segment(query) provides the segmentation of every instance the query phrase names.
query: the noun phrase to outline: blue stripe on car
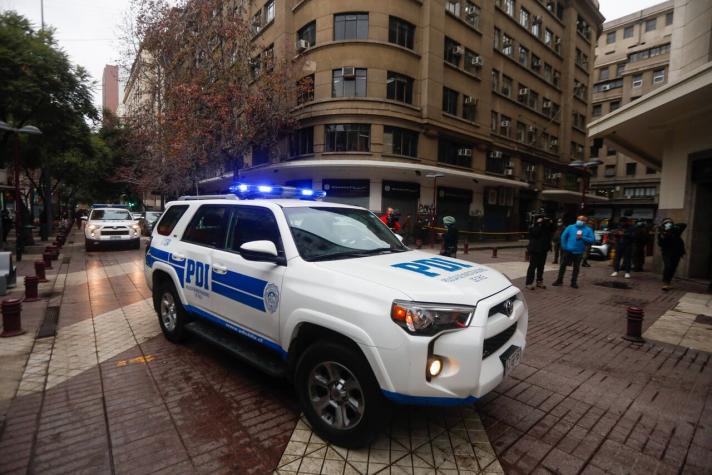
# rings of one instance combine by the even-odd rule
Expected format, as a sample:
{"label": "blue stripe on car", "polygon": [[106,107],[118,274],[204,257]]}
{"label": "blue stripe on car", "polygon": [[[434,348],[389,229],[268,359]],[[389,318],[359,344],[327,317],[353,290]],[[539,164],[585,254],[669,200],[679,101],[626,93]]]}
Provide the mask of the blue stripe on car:
{"label": "blue stripe on car", "polygon": [[218,274],[213,270],[211,278],[213,284],[218,283],[253,295],[262,298],[267,282],[266,281],[232,271],[228,271],[224,274]]}
{"label": "blue stripe on car", "polygon": [[218,282],[213,281],[211,287],[212,292],[223,296],[230,299],[264,312],[265,308],[264,302],[262,298],[259,298],[234,288],[226,286]]}
{"label": "blue stripe on car", "polygon": [[478,398],[471,396],[464,398],[434,397],[406,395],[381,389],[382,393],[387,399],[399,404],[435,406],[456,406],[470,404],[477,402]]}

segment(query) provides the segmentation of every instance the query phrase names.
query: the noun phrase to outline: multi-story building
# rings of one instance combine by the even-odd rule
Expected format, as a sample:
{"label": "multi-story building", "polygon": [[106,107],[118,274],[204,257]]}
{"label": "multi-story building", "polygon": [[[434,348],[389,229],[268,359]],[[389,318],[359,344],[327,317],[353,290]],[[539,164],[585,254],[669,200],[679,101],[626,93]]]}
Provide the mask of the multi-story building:
{"label": "multi-story building", "polygon": [[[671,44],[673,27],[674,2],[670,0],[640,11],[605,23],[597,44],[593,80],[593,91],[591,117],[595,120],[668,83]],[[596,193],[609,198],[610,202],[596,206],[596,217],[603,219],[617,219],[624,215],[635,219],[653,220],[657,211],[660,180],[659,170],[639,163],[619,150],[612,144],[595,143],[590,152],[604,162],[594,172],[590,186]]]}
{"label": "multi-story building", "polygon": [[[435,206],[438,216],[454,215],[461,227],[497,231],[522,230],[529,210],[544,205],[553,213],[575,213],[581,200],[581,178],[568,162],[589,157],[585,122],[590,112],[590,89],[595,43],[602,21],[596,0],[396,0],[388,1],[270,0],[252,3],[250,14],[256,40],[267,54],[294,59],[304,66],[300,81],[306,85],[294,110],[301,126],[277,151],[255,150],[246,159],[239,178],[282,184],[307,184],[327,190],[327,200],[357,204],[379,212],[388,206],[400,209],[403,217],[427,216]],[[202,189],[213,192],[225,190],[233,174],[203,180]]]}
{"label": "multi-story building", "polygon": [[116,116],[119,106],[119,75],[118,66],[114,65],[105,65],[102,77],[102,110],[107,110]]}

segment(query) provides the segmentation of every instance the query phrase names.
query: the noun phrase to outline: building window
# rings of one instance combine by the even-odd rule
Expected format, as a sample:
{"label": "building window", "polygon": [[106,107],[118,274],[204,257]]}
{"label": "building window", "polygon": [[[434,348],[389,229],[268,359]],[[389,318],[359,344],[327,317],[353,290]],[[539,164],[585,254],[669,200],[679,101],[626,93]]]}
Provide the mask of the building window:
{"label": "building window", "polygon": [[486,166],[485,170],[490,173],[494,173],[502,175],[505,174],[505,169],[508,168],[507,165],[510,161],[510,156],[503,153],[499,151],[488,151],[486,161]]}
{"label": "building window", "polygon": [[512,93],[512,85],[513,83],[511,78],[505,75],[502,75],[501,94],[506,95],[504,96],[510,97]]}
{"label": "building window", "polygon": [[514,17],[515,7],[515,0],[504,0],[503,3],[503,8],[504,10],[509,16]]}
{"label": "building window", "polygon": [[647,20],[645,23],[645,32],[648,32],[656,30],[657,18],[652,18],[654,19]]}
{"label": "building window", "polygon": [[608,80],[609,78],[609,67],[604,67],[599,70],[599,80]]}
{"label": "building window", "polygon": [[670,50],[670,43],[650,48],[646,50],[636,52],[629,55],[628,60],[630,63],[635,62],[643,60],[660,55],[668,53]]}
{"label": "building window", "polygon": [[445,61],[459,67],[459,63],[462,52],[462,47],[455,41],[445,36],[444,51],[444,55]]}
{"label": "building window", "polygon": [[384,153],[389,154],[401,155],[416,158],[418,154],[417,148],[419,135],[418,132],[396,127],[388,126],[384,126]]}
{"label": "building window", "polygon": [[627,163],[626,166],[626,176],[635,176],[636,173],[637,163]]}
{"label": "building window", "polygon": [[516,140],[520,142],[525,142],[526,140],[526,125],[523,123],[518,121],[517,123],[516,134]]}
{"label": "building window", "polygon": [[262,10],[258,10],[253,16],[251,22],[251,29],[253,34],[257,34],[262,31],[263,25],[263,14]]}
{"label": "building window", "polygon": [[301,78],[297,83],[297,104],[303,104],[314,100],[314,74]]}
{"label": "building window", "polygon": [[528,63],[529,56],[529,52],[525,47],[521,46],[519,48],[519,63],[524,66],[526,67]]}
{"label": "building window", "polygon": [[506,34],[503,33],[502,38],[502,53],[503,53],[508,56],[512,57],[514,53],[514,46],[513,39]]}
{"label": "building window", "polygon": [[535,110],[539,110],[539,94],[533,90],[529,90],[528,94],[527,95],[527,102],[529,107]]}
{"label": "building window", "polygon": [[442,106],[443,112],[448,113],[453,115],[457,115],[457,108],[459,93],[451,89],[444,87],[443,90],[443,97]]}
{"label": "building window", "polygon": [[290,156],[296,156],[313,154],[314,132],[314,127],[306,127],[296,131],[291,135],[290,146]]}
{"label": "building window", "polygon": [[[553,81],[553,69],[551,65],[545,62],[543,73],[544,78],[547,82],[552,83]],[[541,60],[533,54],[532,57],[532,69],[539,69],[539,65],[541,64]]]}
{"label": "building window", "polygon": [[643,79],[642,74],[634,74],[632,80],[632,86],[633,88],[637,88],[641,87],[643,83]]}
{"label": "building window", "polygon": [[551,48],[552,46],[553,48],[553,34],[549,29],[545,29],[544,36],[544,43]]}
{"label": "building window", "polygon": [[499,133],[504,136],[509,137],[511,137],[511,118],[508,117],[504,115],[500,115],[500,129]]}
{"label": "building window", "polygon": [[498,126],[498,116],[497,112],[493,111],[491,113],[491,131],[495,133],[497,132]]}
{"label": "building window", "polygon": [[338,124],[334,125],[325,125],[325,152],[368,152],[370,149],[370,130],[371,126],[368,124]]}
{"label": "building window", "polygon": [[592,115],[593,117],[597,117],[602,115],[602,105],[600,104],[594,104],[592,108]]}
{"label": "building window", "polygon": [[606,38],[606,42],[607,44],[611,44],[615,43],[616,39],[616,31],[612,31],[612,32],[607,33]]}
{"label": "building window", "polygon": [[607,156],[615,156],[617,152],[615,149],[609,147],[608,149],[607,147]]}
{"label": "building window", "polygon": [[366,97],[367,83],[367,68],[342,67],[332,71],[332,97]]}
{"label": "building window", "polygon": [[656,174],[656,170],[655,169],[650,167],[646,167],[646,175]]}
{"label": "building window", "polygon": [[558,143],[558,139],[557,137],[552,135],[549,140],[549,150],[554,153],[558,153],[558,148],[559,150]]}
{"label": "building window", "polygon": [[655,197],[656,193],[656,187],[634,187],[626,188],[624,188],[624,196],[627,198],[648,198]]}
{"label": "building window", "polygon": [[523,27],[528,30],[529,28],[530,17],[530,13],[524,8],[522,7],[520,10],[520,16],[519,21],[522,27]]}
{"label": "building window", "polygon": [[351,40],[364,40],[368,38],[368,13],[347,13],[334,15],[334,41]]}
{"label": "building window", "polygon": [[634,33],[634,26],[628,26],[624,28],[623,37],[624,39],[631,38],[633,37]]}
{"label": "building window", "polygon": [[479,28],[479,22],[481,14],[481,11],[479,7],[473,3],[466,1],[465,4],[465,21],[470,25],[475,28]]}
{"label": "building window", "polygon": [[621,63],[616,65],[616,78],[618,78],[622,77],[625,69],[625,63]]}
{"label": "building window", "polygon": [[483,63],[481,57],[476,53],[466,48],[464,59],[464,67],[465,71],[478,76]]}
{"label": "building window", "polygon": [[662,83],[665,81],[665,70],[663,69],[658,69],[660,70],[655,70],[653,73],[653,84],[657,84]]}
{"label": "building window", "polygon": [[462,117],[466,120],[474,122],[475,121],[477,100],[472,96],[463,95],[463,102]]}
{"label": "building window", "polygon": [[391,16],[389,18],[389,42],[405,47],[409,49],[414,49],[414,44],[415,26],[408,22],[397,17]]}
{"label": "building window", "polygon": [[302,40],[306,42],[306,47],[308,48],[314,46],[316,43],[316,21],[312,21],[298,30],[297,35],[297,40]]}
{"label": "building window", "polygon": [[460,17],[460,1],[458,0],[446,0],[445,5],[445,10],[450,13],[458,17]]}
{"label": "building window", "polygon": [[388,71],[387,76],[387,98],[389,99],[412,104],[413,100],[413,88],[414,80],[407,76],[397,73]]}
{"label": "building window", "polygon": [[445,138],[444,137],[439,139],[438,144],[438,162],[463,167],[471,168],[472,164],[472,148],[471,144],[465,143],[455,139]]}
{"label": "building window", "polygon": [[541,22],[536,20],[532,20],[531,31],[532,35],[538,38],[542,37],[541,36]]}
{"label": "building window", "polygon": [[668,26],[673,24],[673,12],[669,12],[666,14],[665,21],[665,25]]}
{"label": "building window", "polygon": [[265,20],[265,25],[266,25],[275,19],[275,5],[274,0],[271,0],[266,3],[264,8]]}
{"label": "building window", "polygon": [[500,91],[499,90],[499,82],[500,74],[498,70],[493,69],[492,72],[492,90],[496,92]]}
{"label": "building window", "polygon": [[621,101],[619,100],[615,100],[617,101],[611,101],[610,104],[609,109],[611,112],[616,110],[620,108],[621,104]]}
{"label": "building window", "polygon": [[607,178],[614,177],[616,174],[615,165],[606,165],[604,171],[604,177],[609,177]]}

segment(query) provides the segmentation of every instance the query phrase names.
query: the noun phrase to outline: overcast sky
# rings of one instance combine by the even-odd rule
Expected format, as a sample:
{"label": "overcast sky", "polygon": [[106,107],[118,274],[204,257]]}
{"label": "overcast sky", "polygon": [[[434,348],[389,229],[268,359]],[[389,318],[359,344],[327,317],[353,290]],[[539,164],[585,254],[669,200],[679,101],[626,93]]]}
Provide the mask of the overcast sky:
{"label": "overcast sky", "polygon": [[[120,55],[120,29],[131,0],[44,0],[44,16],[46,25],[54,27],[59,44],[69,55],[71,60],[85,67],[96,81],[95,102],[100,107],[101,101],[101,78],[104,64],[116,64]],[[601,11],[608,21],[619,17],[659,3],[659,0],[599,0]],[[0,10],[15,10],[27,17],[39,27],[41,20],[40,0],[0,0]]]}

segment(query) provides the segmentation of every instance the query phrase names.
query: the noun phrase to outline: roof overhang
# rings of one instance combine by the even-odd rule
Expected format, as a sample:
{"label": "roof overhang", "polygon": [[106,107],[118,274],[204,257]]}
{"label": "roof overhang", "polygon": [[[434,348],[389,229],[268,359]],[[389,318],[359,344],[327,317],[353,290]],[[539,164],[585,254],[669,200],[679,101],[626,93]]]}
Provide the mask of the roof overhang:
{"label": "roof overhang", "polygon": [[[557,189],[547,189],[541,191],[541,199],[554,199],[561,202],[570,203],[581,203],[582,193],[573,191]],[[586,194],[585,198],[587,202],[605,203],[610,202],[608,198],[592,194]]]}
{"label": "roof overhang", "polygon": [[617,150],[626,154],[649,166],[661,169],[663,152],[671,131],[699,121],[708,121],[712,110],[712,61],[693,71],[679,80],[661,87],[654,91],[589,124],[589,138],[602,138]]}

